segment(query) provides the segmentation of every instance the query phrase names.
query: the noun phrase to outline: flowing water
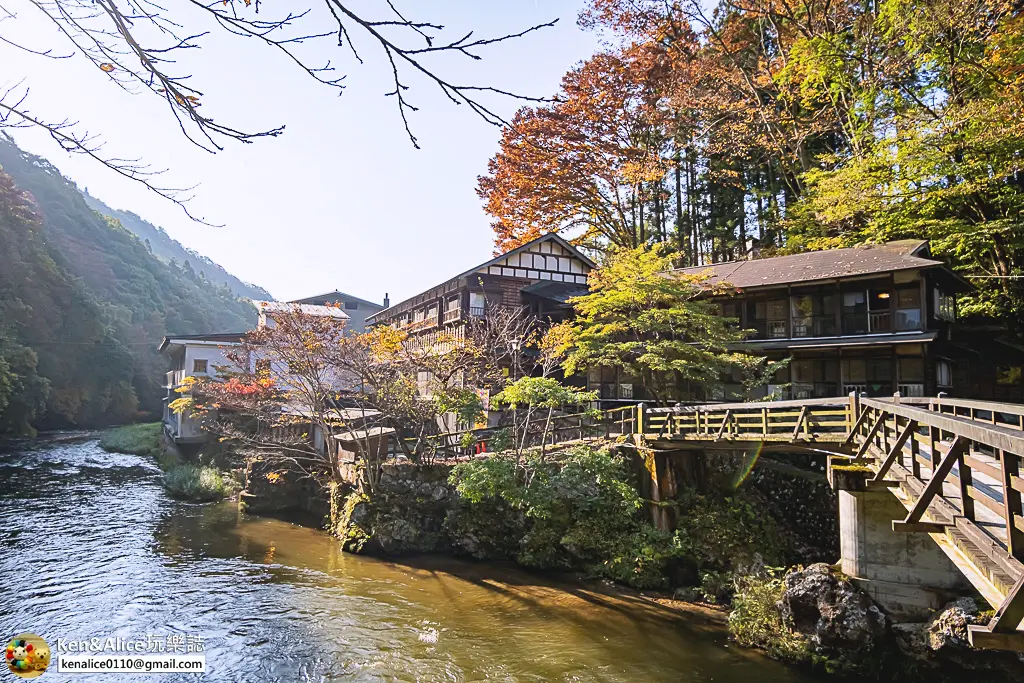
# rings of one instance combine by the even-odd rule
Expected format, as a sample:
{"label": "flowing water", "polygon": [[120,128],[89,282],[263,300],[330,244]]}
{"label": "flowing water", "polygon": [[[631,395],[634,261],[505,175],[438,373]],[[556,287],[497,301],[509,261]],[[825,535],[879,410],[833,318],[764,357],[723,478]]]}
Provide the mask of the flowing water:
{"label": "flowing water", "polygon": [[[0,638],[31,630],[48,640],[119,636],[129,638],[183,634],[202,636],[208,667],[206,675],[163,674],[161,680],[245,681],[587,681],[788,682],[808,680],[792,670],[728,644],[720,625],[640,598],[491,565],[435,559],[399,564],[340,553],[339,542],[321,532],[271,519],[240,515],[233,504],[191,505],[167,498],[159,485],[159,472],[148,458],[103,452],[93,439],[48,439],[9,445],[0,455]],[[67,675],[50,668],[44,680],[115,681],[119,675]]]}

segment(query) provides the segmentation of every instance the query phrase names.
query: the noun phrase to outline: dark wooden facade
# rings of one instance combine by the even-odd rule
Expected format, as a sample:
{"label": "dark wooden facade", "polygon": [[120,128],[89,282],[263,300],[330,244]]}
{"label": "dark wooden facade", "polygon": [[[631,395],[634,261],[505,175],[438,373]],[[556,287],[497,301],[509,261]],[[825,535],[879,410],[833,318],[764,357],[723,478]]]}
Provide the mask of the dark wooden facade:
{"label": "dark wooden facade", "polygon": [[390,325],[420,335],[433,334],[442,329],[454,332],[469,319],[486,316],[488,310],[498,307],[526,307],[533,313],[546,318],[564,316],[569,307],[566,302],[570,296],[585,292],[588,274],[595,264],[587,257],[557,235],[546,235],[497,257],[367,318],[369,325]]}
{"label": "dark wooden facade", "polygon": [[[940,393],[967,398],[1021,400],[1020,350],[996,340],[995,329],[984,335],[999,353],[977,349],[977,329],[958,321],[957,297],[973,289],[941,262],[929,258],[926,242],[903,242],[894,244],[825,251],[745,262],[750,265],[717,264],[709,269],[694,268],[677,271],[686,274],[704,273],[717,283],[735,285],[736,293],[718,299],[724,316],[736,319],[751,335],[738,349],[776,359],[790,358],[790,362],[761,393],[782,398],[805,399],[847,395],[853,391],[869,396],[890,396],[897,392],[906,397],[935,396]],[[740,376],[731,377],[713,399],[743,399]]]}

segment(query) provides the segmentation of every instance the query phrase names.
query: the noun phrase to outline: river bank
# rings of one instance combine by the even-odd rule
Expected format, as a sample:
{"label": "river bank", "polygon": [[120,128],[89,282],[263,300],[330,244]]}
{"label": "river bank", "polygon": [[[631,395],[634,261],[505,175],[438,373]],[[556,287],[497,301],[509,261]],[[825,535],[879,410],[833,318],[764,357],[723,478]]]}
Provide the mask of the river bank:
{"label": "river bank", "polygon": [[0,628],[11,633],[31,629],[47,639],[191,633],[204,636],[211,681],[441,680],[496,680],[659,681],[805,683],[812,679],[762,656],[730,645],[719,621],[612,588],[526,572],[504,564],[484,564],[448,558],[408,558],[402,564],[341,552],[341,541],[322,532],[269,518],[242,514],[232,502],[195,505],[168,498],[160,484],[161,471],[146,457],[105,452],[92,440],[68,442],[37,441],[0,452],[0,536],[6,551],[0,557],[0,571],[19,591],[19,600],[0,603]]}

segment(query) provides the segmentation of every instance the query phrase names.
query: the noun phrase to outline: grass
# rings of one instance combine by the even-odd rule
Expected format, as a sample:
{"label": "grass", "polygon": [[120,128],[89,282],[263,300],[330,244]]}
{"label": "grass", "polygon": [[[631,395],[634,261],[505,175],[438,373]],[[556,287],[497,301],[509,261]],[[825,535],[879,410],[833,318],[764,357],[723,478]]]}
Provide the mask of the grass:
{"label": "grass", "polygon": [[162,427],[160,422],[121,426],[105,430],[101,436],[99,442],[100,447],[107,451],[157,457],[161,454],[160,439]]}
{"label": "grass", "polygon": [[219,500],[227,494],[227,487],[221,474],[216,468],[189,464],[183,464],[171,468],[164,474],[163,484],[169,495],[176,498],[200,502]]}
{"label": "grass", "polygon": [[761,648],[777,658],[793,662],[806,661],[810,656],[809,646],[803,637],[791,631],[784,622],[776,605],[782,597],[784,588],[781,571],[767,570],[766,574],[738,577],[736,581],[736,592],[733,598],[733,610],[729,618],[729,630],[737,642],[743,646]]}

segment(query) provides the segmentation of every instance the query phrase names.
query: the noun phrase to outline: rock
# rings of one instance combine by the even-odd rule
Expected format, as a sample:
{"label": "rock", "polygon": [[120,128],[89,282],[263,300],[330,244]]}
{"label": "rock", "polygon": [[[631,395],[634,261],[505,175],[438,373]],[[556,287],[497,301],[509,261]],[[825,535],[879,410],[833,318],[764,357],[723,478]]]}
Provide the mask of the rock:
{"label": "rock", "polygon": [[837,575],[828,564],[818,563],[801,570],[791,571],[784,579],[785,588],[778,607],[783,618],[798,632],[807,636],[813,649],[820,652],[837,651],[870,652],[880,645],[888,631],[888,620],[877,606],[848,580]]}
{"label": "rock", "polygon": [[969,647],[967,628],[970,624],[980,623],[977,605],[972,598],[961,598],[946,605],[941,613],[932,620],[928,628],[928,645],[933,650],[937,650],[947,646]]}
{"label": "rock", "polygon": [[987,619],[981,616],[974,598],[960,598],[949,603],[928,622],[897,624],[892,627],[897,647],[902,653],[918,662],[918,667],[926,667],[935,672],[943,672],[965,680],[1024,681],[1024,657],[1017,653],[978,650],[971,648],[967,634],[967,626],[984,623]]}

